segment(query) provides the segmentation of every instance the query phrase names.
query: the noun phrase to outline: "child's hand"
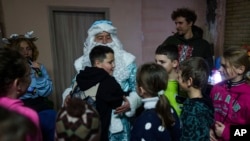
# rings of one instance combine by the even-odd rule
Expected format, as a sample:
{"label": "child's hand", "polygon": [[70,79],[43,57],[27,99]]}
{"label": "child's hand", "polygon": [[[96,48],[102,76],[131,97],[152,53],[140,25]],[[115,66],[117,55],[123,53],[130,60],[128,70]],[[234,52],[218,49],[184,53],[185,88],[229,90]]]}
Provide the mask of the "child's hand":
{"label": "child's hand", "polygon": [[34,61],[32,63],[32,67],[35,68],[41,69],[40,68],[40,64],[38,62]]}
{"label": "child's hand", "polygon": [[224,130],[225,126],[222,122],[216,121],[215,126],[215,134],[219,137],[221,137]]}
{"label": "child's hand", "polygon": [[210,141],[218,141],[216,138],[216,137],[213,130],[211,128],[210,131]]}
{"label": "child's hand", "polygon": [[116,108],[115,113],[116,114],[120,114],[125,112],[129,110],[130,108],[130,104],[128,100],[124,95],[123,98],[124,100],[123,105],[119,106],[121,107]]}

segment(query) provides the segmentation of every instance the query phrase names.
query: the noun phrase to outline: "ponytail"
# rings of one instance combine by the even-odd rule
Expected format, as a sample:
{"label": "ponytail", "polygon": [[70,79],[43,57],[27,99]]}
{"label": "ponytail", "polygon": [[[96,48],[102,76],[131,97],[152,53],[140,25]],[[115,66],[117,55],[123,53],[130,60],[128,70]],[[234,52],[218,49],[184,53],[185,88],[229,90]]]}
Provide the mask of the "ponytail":
{"label": "ponytail", "polygon": [[166,127],[170,127],[174,124],[175,120],[175,119],[172,113],[172,109],[169,101],[164,95],[159,95],[159,99],[156,105],[156,111],[158,115],[162,122],[163,127],[168,128]]}

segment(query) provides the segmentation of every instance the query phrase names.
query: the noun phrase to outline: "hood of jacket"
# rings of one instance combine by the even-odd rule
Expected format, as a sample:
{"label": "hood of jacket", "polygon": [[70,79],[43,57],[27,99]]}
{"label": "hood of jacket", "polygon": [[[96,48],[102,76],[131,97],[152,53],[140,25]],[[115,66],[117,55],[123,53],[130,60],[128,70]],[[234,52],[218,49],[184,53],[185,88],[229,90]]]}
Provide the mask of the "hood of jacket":
{"label": "hood of jacket", "polygon": [[80,71],[80,73],[76,76],[76,80],[78,84],[81,89],[82,90],[84,91],[90,88],[100,82],[104,80],[106,78],[111,76],[104,70],[105,69],[94,67],[85,67],[85,69]]}

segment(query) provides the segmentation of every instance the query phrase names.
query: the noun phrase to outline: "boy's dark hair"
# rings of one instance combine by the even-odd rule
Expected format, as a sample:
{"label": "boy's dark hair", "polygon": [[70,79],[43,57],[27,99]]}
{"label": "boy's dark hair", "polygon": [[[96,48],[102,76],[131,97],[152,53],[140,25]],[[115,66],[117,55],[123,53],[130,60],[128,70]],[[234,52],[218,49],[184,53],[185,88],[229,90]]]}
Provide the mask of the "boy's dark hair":
{"label": "boy's dark hair", "polygon": [[115,54],[114,53],[114,51],[109,47],[101,45],[97,45],[99,46],[95,46],[91,51],[89,55],[89,58],[92,66],[94,66],[96,60],[102,61],[106,58],[106,54],[109,53]]}
{"label": "boy's dark hair", "polygon": [[207,82],[208,84],[209,68],[207,63],[203,58],[199,57],[192,57],[188,59],[181,62],[179,66],[179,70],[183,71],[182,72],[181,76],[184,82],[191,78],[193,79],[192,87],[199,89],[202,88],[200,89],[206,88]]}
{"label": "boy's dark hair", "polygon": [[175,11],[173,11],[172,15],[171,13],[172,20],[174,20],[179,17],[184,17],[188,23],[193,22],[193,24],[196,22],[197,16],[195,12],[194,11],[187,8],[179,8]]}
{"label": "boy's dark hair", "polygon": [[155,54],[162,55],[166,55],[171,61],[176,60],[178,61],[178,47],[175,45],[165,45],[161,44],[163,45],[159,45],[156,50],[155,53]]}

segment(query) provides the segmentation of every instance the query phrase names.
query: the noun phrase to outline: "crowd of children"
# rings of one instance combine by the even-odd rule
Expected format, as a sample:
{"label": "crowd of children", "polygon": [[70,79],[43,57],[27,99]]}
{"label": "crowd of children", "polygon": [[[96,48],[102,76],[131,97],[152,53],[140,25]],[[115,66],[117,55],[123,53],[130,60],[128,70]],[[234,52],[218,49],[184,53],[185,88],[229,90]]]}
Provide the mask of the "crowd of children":
{"label": "crowd of children", "polygon": [[[66,89],[63,95],[63,106],[57,113],[43,100],[52,92],[52,82],[44,66],[36,61],[38,53],[34,44],[35,38],[23,35],[14,35],[10,38],[8,46],[0,49],[0,88],[0,113],[5,115],[0,117],[0,126],[6,130],[0,130],[0,139],[8,141],[18,140],[10,135],[17,135],[19,141],[41,141],[56,140],[65,141],[69,140],[90,141],[181,141],[230,141],[230,126],[235,125],[250,125],[250,85],[249,81],[250,62],[248,50],[242,47],[225,47],[221,57],[219,71],[225,80],[212,86],[211,91],[205,91],[209,83],[209,76],[211,72],[211,61],[210,56],[203,57],[198,55],[198,45],[194,55],[183,56],[183,51],[185,47],[178,44],[172,44],[174,38],[180,39],[179,34],[183,34],[185,39],[188,34],[178,25],[178,32],[156,48],[154,56],[156,62],[148,62],[141,65],[137,69],[134,56],[124,50],[116,34],[116,30],[111,21],[101,20],[95,22],[89,29],[83,56],[76,60],[75,65],[78,72],[74,80],[80,93],[76,96],[74,92],[76,87]],[[172,14],[174,20],[179,21],[183,20],[183,12],[188,11],[192,16],[193,12],[186,9],[179,9]],[[191,21],[185,21],[189,27],[187,32],[194,34],[192,27],[197,17]],[[89,104],[87,100],[89,92],[93,94],[91,99],[95,106]],[[36,91],[29,92],[31,87],[35,87]],[[45,124],[46,119],[50,121],[50,125]],[[193,41],[188,48],[192,50]],[[43,115],[42,111],[50,111]],[[207,42],[199,39],[203,44]],[[138,112],[140,106],[143,110]],[[22,122],[19,126],[17,121]]]}

